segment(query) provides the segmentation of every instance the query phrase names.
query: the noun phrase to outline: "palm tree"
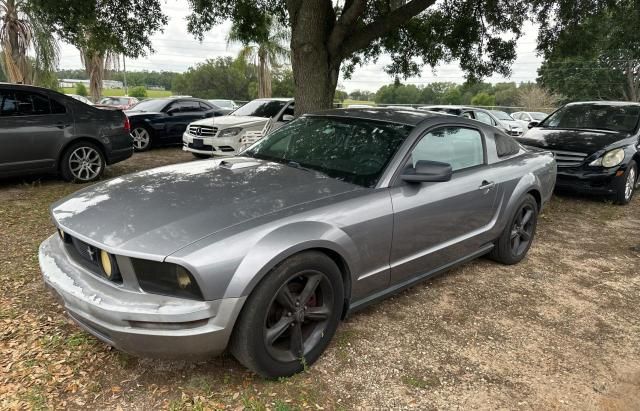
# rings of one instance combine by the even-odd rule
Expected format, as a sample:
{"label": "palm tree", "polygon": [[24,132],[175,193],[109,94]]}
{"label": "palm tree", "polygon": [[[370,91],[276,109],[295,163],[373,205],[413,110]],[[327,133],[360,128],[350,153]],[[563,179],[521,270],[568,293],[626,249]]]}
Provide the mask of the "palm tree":
{"label": "palm tree", "polygon": [[[59,51],[57,42],[52,33],[51,29],[38,20],[30,8],[28,0],[0,0],[0,41],[3,51],[0,61],[9,81],[16,83],[23,83],[32,84],[37,83],[39,74],[53,71],[57,65]],[[33,57],[28,54],[31,49],[34,53]]]}
{"label": "palm tree", "polygon": [[108,50],[94,50],[89,47],[82,47],[80,50],[81,58],[82,62],[89,77],[90,91],[91,98],[97,102],[101,96],[103,80],[106,72],[111,69],[115,69],[119,67],[119,58],[116,52]]}
{"label": "palm tree", "polygon": [[257,68],[258,86],[258,98],[271,97],[272,92],[271,81],[271,68],[277,68],[281,63],[289,61],[289,50],[285,45],[289,39],[289,32],[283,27],[274,23],[272,19],[268,19],[266,23],[268,26],[268,34],[264,40],[249,40],[240,34],[238,27],[234,24],[231,29],[227,38],[227,44],[236,43],[240,43],[244,46],[240,52],[239,57],[248,62],[253,62]]}

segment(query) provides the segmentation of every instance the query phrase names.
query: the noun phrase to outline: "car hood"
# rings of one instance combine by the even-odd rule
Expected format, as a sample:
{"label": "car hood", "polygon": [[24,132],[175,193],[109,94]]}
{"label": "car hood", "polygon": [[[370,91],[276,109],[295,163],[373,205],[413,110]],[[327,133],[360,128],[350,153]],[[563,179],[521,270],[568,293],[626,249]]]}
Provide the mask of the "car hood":
{"label": "car hood", "polygon": [[518,141],[525,145],[533,146],[547,149],[569,151],[591,154],[629,138],[629,134],[622,133],[611,131],[607,131],[587,129],[553,129],[534,127],[527,132],[523,137],[518,138]]}
{"label": "car hood", "polygon": [[266,161],[239,157],[221,160],[207,160],[163,167],[120,177],[91,186],[57,202],[52,207],[52,215],[59,226],[68,233],[86,242],[93,243],[111,252],[127,255],[161,260],[168,255],[199,239],[234,225],[305,203],[364,188],[323,176],[317,173]]}
{"label": "car hood", "polygon": [[218,117],[208,118],[201,120],[196,121],[191,124],[196,125],[212,125],[220,128],[239,127],[245,127],[255,125],[265,124],[269,120],[268,118],[249,116],[220,116]]}

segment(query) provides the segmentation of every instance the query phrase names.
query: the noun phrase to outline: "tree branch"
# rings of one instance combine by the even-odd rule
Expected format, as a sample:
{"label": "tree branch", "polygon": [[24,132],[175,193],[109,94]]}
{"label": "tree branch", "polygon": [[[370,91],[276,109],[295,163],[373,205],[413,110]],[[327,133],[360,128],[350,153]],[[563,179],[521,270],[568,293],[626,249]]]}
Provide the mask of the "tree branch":
{"label": "tree branch", "polygon": [[328,41],[328,47],[330,55],[335,55],[338,51],[349,30],[363,13],[366,6],[366,0],[347,0],[341,14],[330,35]]}
{"label": "tree branch", "polygon": [[369,24],[341,43],[340,49],[339,53],[333,54],[337,58],[346,58],[353,53],[365,48],[372,42],[386,33],[401,26],[409,20],[435,4],[436,0],[413,0],[403,6],[396,9],[385,16]]}

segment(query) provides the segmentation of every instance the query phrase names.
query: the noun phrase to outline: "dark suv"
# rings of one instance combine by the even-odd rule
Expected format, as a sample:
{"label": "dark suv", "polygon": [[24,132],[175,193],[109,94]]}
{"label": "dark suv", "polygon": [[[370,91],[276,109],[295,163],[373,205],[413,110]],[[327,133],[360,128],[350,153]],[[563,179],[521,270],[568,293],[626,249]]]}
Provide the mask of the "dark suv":
{"label": "dark suv", "polygon": [[37,87],[12,84],[0,84],[0,177],[38,173],[59,173],[66,181],[89,182],[98,179],[106,166],[126,159],[132,155],[133,149],[128,118],[119,110],[101,110],[54,91]]}

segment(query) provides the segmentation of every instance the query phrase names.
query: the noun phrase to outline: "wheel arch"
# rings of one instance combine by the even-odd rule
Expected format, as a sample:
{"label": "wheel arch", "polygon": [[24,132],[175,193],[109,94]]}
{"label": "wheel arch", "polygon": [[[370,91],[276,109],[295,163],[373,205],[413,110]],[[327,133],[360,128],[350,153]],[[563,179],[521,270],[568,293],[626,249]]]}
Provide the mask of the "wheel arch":
{"label": "wheel arch", "polygon": [[[353,282],[353,273],[357,271],[358,258],[357,249],[355,245],[345,232],[329,224],[320,222],[300,222],[281,227],[267,234],[253,246],[237,267],[225,292],[225,297],[249,296],[261,281],[276,267],[284,261],[293,256],[307,251],[318,251],[328,256],[337,266],[341,273],[343,281],[345,300],[343,308],[343,315],[351,295],[351,289]],[[256,267],[261,268],[256,271]]]}

